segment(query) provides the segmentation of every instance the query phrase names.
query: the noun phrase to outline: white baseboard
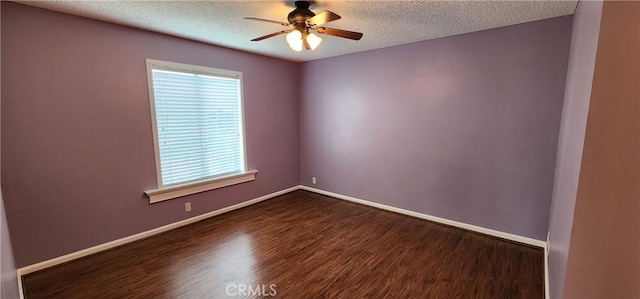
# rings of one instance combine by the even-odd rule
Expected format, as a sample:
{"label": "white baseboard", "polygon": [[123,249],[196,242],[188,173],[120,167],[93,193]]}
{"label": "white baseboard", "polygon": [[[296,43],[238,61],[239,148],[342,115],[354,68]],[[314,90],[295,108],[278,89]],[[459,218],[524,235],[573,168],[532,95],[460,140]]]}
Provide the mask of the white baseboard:
{"label": "white baseboard", "polygon": [[542,248],[546,247],[545,241],[535,239],[499,231],[478,226],[456,221],[425,214],[373,202],[348,196],[302,185],[299,185],[300,189],[337,198],[340,199],[389,211],[439,223],[456,227],[484,234],[512,241]]}
{"label": "white baseboard", "polygon": [[20,268],[16,270],[18,278],[19,290],[20,299],[24,298],[22,283],[22,276],[67,262],[83,257],[120,246],[129,243],[143,239],[180,227],[187,225],[218,215],[242,208],[268,199],[294,191],[300,189],[299,185],[279,191],[246,201],[227,207],[186,219],[133,235],[98,245],[34,264]]}
{"label": "white baseboard", "polygon": [[547,241],[544,248],[544,281],[545,297],[546,299],[550,299],[549,280],[549,260],[548,260],[550,248],[549,237],[549,232],[547,235]]}

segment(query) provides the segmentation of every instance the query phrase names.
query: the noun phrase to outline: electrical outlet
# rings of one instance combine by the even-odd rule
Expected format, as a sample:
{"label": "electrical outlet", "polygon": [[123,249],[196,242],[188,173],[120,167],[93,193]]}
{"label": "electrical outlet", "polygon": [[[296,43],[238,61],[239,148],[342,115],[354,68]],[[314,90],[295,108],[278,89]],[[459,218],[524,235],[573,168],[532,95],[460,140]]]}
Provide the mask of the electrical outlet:
{"label": "electrical outlet", "polygon": [[312,177],[312,184],[316,184],[317,180],[316,182],[316,177]]}
{"label": "electrical outlet", "polygon": [[192,203],[188,202],[186,203],[185,204],[185,211],[187,212],[191,211],[191,204]]}

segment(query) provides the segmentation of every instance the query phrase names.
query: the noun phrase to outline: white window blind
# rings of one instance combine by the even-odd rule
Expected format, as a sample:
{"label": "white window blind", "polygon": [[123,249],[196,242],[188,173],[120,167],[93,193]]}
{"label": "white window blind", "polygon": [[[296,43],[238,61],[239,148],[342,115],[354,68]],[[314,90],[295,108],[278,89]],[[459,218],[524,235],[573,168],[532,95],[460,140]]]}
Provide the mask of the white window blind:
{"label": "white window blind", "polygon": [[168,186],[204,180],[245,172],[242,117],[241,78],[232,72],[193,66],[193,69],[183,69],[175,64],[166,67],[153,65],[151,71],[153,98],[155,109],[155,119],[157,146],[156,150],[162,186]]}

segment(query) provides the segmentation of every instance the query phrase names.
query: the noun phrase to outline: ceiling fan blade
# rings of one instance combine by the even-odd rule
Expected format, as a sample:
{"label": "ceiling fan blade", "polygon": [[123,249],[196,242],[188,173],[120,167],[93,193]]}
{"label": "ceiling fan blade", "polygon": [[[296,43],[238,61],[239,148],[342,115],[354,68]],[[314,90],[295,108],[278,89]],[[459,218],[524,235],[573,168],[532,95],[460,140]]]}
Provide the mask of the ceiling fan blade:
{"label": "ceiling fan blade", "polygon": [[316,29],[318,33],[323,34],[341,37],[350,39],[355,40],[359,40],[361,39],[363,35],[362,33],[349,31],[338,29],[322,27],[320,27]]}
{"label": "ceiling fan blade", "polygon": [[285,31],[281,31],[270,34],[253,39],[250,41],[259,41],[276,36],[286,33],[290,32],[292,30],[283,30]]}
{"label": "ceiling fan blade", "polygon": [[337,20],[341,18],[340,16],[330,11],[324,11],[320,13],[308,19],[307,19],[306,23],[311,26],[320,26],[329,22]]}
{"label": "ceiling fan blade", "polygon": [[282,25],[283,26],[293,26],[289,23],[288,23],[277,21],[270,20],[253,17],[245,17],[245,19],[250,20],[260,21],[265,22],[273,23]]}
{"label": "ceiling fan blade", "polygon": [[309,43],[306,38],[304,39],[303,40],[303,44],[306,50],[311,50],[311,47]]}

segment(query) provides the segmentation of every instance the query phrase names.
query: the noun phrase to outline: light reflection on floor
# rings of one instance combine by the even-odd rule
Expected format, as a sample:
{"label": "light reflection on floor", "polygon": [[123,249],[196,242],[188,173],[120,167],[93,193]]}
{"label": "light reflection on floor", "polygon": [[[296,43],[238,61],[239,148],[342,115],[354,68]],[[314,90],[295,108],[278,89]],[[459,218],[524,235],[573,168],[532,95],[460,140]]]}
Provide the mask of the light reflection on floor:
{"label": "light reflection on floor", "polygon": [[[225,286],[224,289],[216,289],[217,293],[212,295],[212,298],[229,298],[236,297],[228,294],[234,295],[238,294],[238,288],[244,288],[244,286],[254,286],[259,284],[260,279],[257,275],[256,266],[256,260],[254,254],[254,246],[250,235],[243,233],[236,233],[220,240],[212,246],[207,257],[199,257],[197,261],[191,261],[190,264],[195,262],[198,265],[185,265],[185,259],[177,260],[170,265],[171,271],[180,272],[172,278],[173,290],[184,290],[183,286],[192,284],[194,275],[197,275],[200,283],[208,283],[219,286]],[[174,296],[183,298],[189,296],[188,290],[179,294],[173,294]]]}

